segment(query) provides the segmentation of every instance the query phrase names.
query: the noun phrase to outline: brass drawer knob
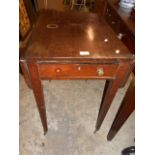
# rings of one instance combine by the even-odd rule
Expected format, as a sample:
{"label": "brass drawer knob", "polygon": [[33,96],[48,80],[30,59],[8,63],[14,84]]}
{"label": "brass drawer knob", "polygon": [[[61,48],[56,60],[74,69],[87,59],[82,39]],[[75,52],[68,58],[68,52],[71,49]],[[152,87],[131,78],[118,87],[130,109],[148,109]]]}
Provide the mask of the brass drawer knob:
{"label": "brass drawer knob", "polygon": [[98,68],[97,71],[98,76],[103,76],[104,74],[104,72],[103,68]]}

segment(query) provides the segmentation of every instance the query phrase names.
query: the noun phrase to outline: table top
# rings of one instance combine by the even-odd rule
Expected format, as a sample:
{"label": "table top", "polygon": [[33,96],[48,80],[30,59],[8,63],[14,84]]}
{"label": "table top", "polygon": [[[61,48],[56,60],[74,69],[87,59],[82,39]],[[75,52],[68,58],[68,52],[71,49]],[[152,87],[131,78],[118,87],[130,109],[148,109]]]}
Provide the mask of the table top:
{"label": "table top", "polygon": [[49,11],[45,11],[41,12],[39,16],[35,26],[33,29],[32,34],[26,49],[24,56],[26,59],[53,60],[57,59],[60,60],[74,60],[72,59],[81,60],[85,59],[94,60],[112,59],[119,60],[124,60],[133,59],[133,56],[126,47],[117,37],[113,31],[108,25],[104,19],[100,19],[98,15],[93,13],[86,13],[70,11],[62,12],[51,10]]}

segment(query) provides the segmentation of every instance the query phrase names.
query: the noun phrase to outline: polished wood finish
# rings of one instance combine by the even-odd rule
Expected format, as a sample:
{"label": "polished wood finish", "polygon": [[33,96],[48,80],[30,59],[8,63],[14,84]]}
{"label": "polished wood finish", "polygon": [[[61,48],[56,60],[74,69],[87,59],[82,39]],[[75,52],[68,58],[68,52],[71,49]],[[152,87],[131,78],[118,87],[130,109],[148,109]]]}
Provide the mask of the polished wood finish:
{"label": "polished wood finish", "polygon": [[[129,53],[128,49],[124,46],[122,42],[118,40],[115,34],[108,25],[105,21],[100,19],[97,14],[90,13],[74,12],[67,11],[65,12],[50,11],[48,12],[42,12],[39,17],[29,43],[26,53],[25,57],[28,59],[41,59],[48,60],[63,61],[73,61],[77,60],[77,62],[83,60],[90,60],[90,62],[107,59],[113,60],[117,62],[119,59],[126,60],[133,59],[133,55]],[[85,56],[81,56],[79,51],[89,51],[91,55]],[[50,29],[46,28],[47,24],[56,24],[57,28]],[[115,49],[121,50],[119,54],[115,53]],[[103,41],[107,38],[110,41],[108,42]]]}
{"label": "polished wood finish", "polygon": [[94,12],[95,12],[101,15],[102,14],[104,13],[105,1],[107,0],[95,0],[94,5]]}
{"label": "polished wood finish", "polygon": [[[118,1],[114,0],[107,0],[107,4],[105,13],[105,17],[107,21],[117,35],[119,36],[119,34],[123,34],[123,36],[121,39],[121,40],[128,48],[134,55],[135,53],[135,23],[134,12],[128,13],[130,12],[125,12],[121,9],[120,8],[118,4]],[[107,140],[112,140],[115,136],[124,123],[135,109],[135,88],[134,79],[133,79],[128,89],[121,105],[114,120],[107,136]],[[133,73],[135,74],[135,72],[133,69]]]}
{"label": "polished wood finish", "polygon": [[[41,82],[41,80],[50,79],[108,79],[110,82],[109,86],[106,91],[104,100],[99,111],[99,115],[97,121],[96,130],[99,129],[103,121],[113,99],[118,89],[119,88],[124,85],[131,71],[132,67],[134,63],[134,57],[118,38],[112,30],[108,25],[105,20],[100,18],[97,14],[91,13],[81,13],[67,11],[65,12],[49,11],[45,11],[40,13],[39,17],[28,44],[24,55],[20,58],[21,64],[24,60],[28,67],[28,72],[24,72],[24,74],[28,74],[30,78],[33,91],[35,96],[39,111],[45,134],[47,130],[46,112],[45,108],[43,92]],[[47,24],[53,24],[53,28],[47,28]],[[85,53],[88,55],[81,55],[81,51]]]}
{"label": "polished wood finish", "polygon": [[[84,64],[48,64],[41,64],[39,65],[39,69],[40,77],[43,79],[79,79],[77,78],[82,79],[80,78],[85,79],[85,78],[88,79],[114,79],[117,69],[118,65],[108,64],[102,65],[104,64],[90,64],[92,65]],[[99,75],[98,70],[100,70],[100,69],[104,71],[103,75]],[[111,68],[109,71],[109,67]]]}
{"label": "polished wood finish", "polygon": [[30,79],[28,67],[26,62],[24,62],[26,61],[21,59],[20,61],[20,65],[24,78],[26,83],[30,89],[32,88],[31,84],[31,80]]}
{"label": "polished wood finish", "polygon": [[112,28],[117,35],[122,35],[121,39],[122,41],[134,55],[135,53],[135,21],[134,14],[130,13],[132,12],[127,12],[121,9],[121,8],[118,3],[118,0],[106,0],[107,4],[106,2],[105,14],[105,18],[108,23]]}
{"label": "polished wood finish", "polygon": [[46,134],[47,130],[48,130],[47,125],[46,112],[44,100],[43,90],[40,77],[39,74],[38,67],[36,62],[29,62],[28,65],[30,78],[31,80],[31,84],[33,91],[35,97],[39,112],[41,120],[44,130],[44,134]]}
{"label": "polished wood finish", "polygon": [[133,79],[129,87],[121,105],[114,120],[107,136],[107,140],[112,140],[117,133],[124,123],[134,110],[135,108],[135,84],[134,79]]}
{"label": "polished wood finish", "polygon": [[111,105],[117,91],[122,85],[123,87],[124,82],[123,80],[125,79],[127,74],[126,72],[128,69],[129,73],[131,73],[129,64],[120,64],[119,69],[117,73],[116,78],[115,80],[111,80],[106,86],[106,92],[104,94],[105,96],[103,98],[98,115],[97,121],[96,124],[96,131],[98,131],[99,130],[104,119],[110,107],[110,105]]}
{"label": "polished wood finish", "polygon": [[122,24],[124,24],[123,28],[124,27],[128,27],[126,28],[129,29],[132,34],[135,34],[135,21],[134,14],[131,13],[133,12],[129,12],[122,9],[119,5],[119,0],[107,0],[107,4],[108,2],[109,8],[110,6],[112,10],[116,12],[119,20],[121,20]]}

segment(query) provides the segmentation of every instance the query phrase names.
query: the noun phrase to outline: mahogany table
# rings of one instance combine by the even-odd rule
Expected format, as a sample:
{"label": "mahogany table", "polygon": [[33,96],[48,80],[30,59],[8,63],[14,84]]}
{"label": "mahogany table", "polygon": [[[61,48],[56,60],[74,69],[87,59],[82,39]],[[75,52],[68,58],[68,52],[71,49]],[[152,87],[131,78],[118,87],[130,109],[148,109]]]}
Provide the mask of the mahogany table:
{"label": "mahogany table", "polygon": [[97,14],[91,13],[80,13],[67,11],[65,12],[58,12],[53,10],[41,12],[38,19],[28,43],[24,53],[21,57],[20,60],[21,67],[24,75],[25,80],[29,87],[32,88],[35,97],[45,135],[48,130],[45,105],[42,85],[41,80],[59,79],[75,79],[97,79],[101,80],[104,79],[107,81],[105,87],[96,123],[96,127],[95,131],[99,130],[103,121],[116,93],[119,88],[124,86],[132,70],[134,62],[134,57],[118,38],[116,36],[112,29],[111,29],[103,18],[101,19]]}

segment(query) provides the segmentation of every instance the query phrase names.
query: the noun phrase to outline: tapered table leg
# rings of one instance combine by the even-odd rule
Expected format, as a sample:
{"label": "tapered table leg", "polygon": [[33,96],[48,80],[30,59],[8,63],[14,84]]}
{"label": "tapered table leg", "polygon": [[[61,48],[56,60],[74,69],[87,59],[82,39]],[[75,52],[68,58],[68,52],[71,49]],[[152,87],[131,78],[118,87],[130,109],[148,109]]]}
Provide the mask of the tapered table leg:
{"label": "tapered table leg", "polygon": [[[98,117],[101,112],[103,104],[106,94],[108,88],[110,83],[110,80],[106,80],[106,81],[103,93],[100,107],[98,114]],[[97,119],[96,126],[94,133],[96,133],[99,129],[97,127],[98,120]]]}
{"label": "tapered table leg", "polygon": [[96,125],[96,131],[94,132],[97,132],[100,128],[103,121],[109,109],[114,97],[115,97],[115,95],[119,87],[118,86],[117,82],[112,80],[111,79],[108,83],[107,89],[105,93],[105,96],[103,96],[103,99],[100,106],[100,110],[99,111],[97,120]]}
{"label": "tapered table leg", "polygon": [[119,130],[130,115],[134,110],[135,108],[135,88],[134,79],[133,79],[129,87],[122,103],[117,113],[112,125],[110,130],[107,136],[108,141],[109,140],[112,140]]}
{"label": "tapered table leg", "polygon": [[40,116],[44,131],[44,133],[45,135],[48,130],[47,123],[46,112],[44,100],[43,90],[40,78],[39,76],[37,64],[34,62],[28,62],[28,66],[31,82],[31,84],[35,98],[39,112]]}
{"label": "tapered table leg", "polygon": [[101,112],[101,108],[103,104],[104,98],[105,100],[106,93],[108,89],[110,82],[110,80],[106,80],[106,81],[103,93],[100,107],[99,112],[100,113]]}
{"label": "tapered table leg", "polygon": [[27,65],[25,61],[26,60],[21,60],[20,63],[21,68],[23,75],[24,78],[27,85],[31,90],[32,86],[31,88],[31,83],[30,79]]}
{"label": "tapered table leg", "polygon": [[131,72],[131,66],[128,64],[121,64],[118,70],[117,74],[117,78],[113,80],[110,80],[106,83],[105,88],[103,95],[103,96],[100,107],[97,120],[96,123],[96,128],[94,133],[98,131],[99,130],[106,115],[115,96],[115,95],[120,87],[124,86]]}

